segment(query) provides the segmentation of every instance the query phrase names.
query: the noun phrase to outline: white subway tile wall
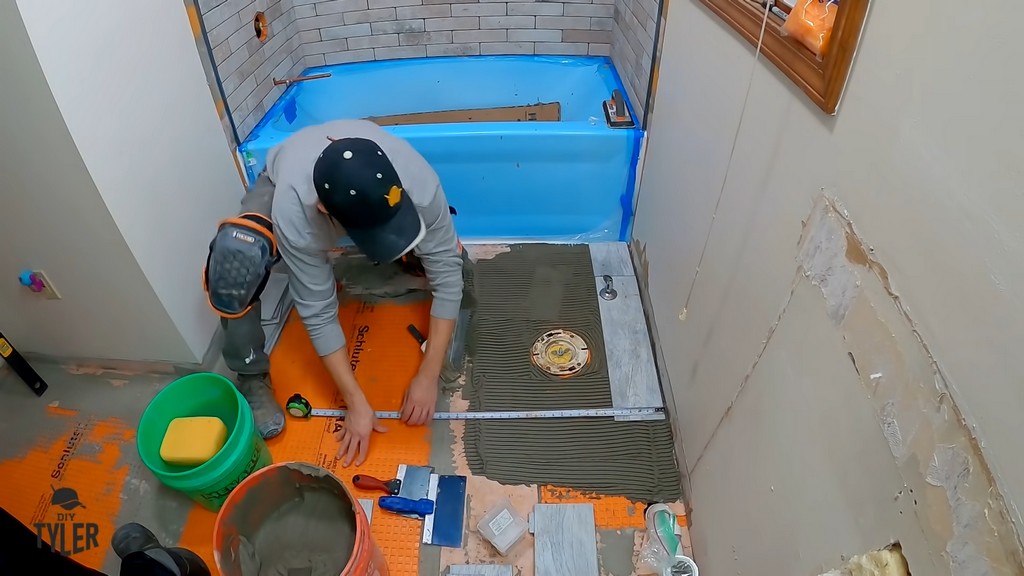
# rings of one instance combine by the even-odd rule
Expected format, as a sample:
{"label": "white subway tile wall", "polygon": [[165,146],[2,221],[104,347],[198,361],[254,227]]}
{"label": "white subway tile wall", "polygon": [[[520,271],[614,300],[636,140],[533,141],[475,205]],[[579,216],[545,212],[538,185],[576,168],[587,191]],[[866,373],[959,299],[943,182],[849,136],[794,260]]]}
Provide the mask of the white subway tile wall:
{"label": "white subway tile wall", "polygon": [[642,117],[637,119],[638,124],[642,118],[649,84],[654,47],[654,39],[659,7],[659,0],[611,0],[615,3],[614,20],[610,27],[612,33],[611,50],[610,54],[625,87],[636,114]]}
{"label": "white subway tile wall", "polygon": [[[439,56],[512,54],[585,55],[611,56],[639,113],[647,90],[658,0],[564,0],[560,1],[502,0],[198,0],[215,62],[240,139],[246,137],[285,88],[273,85],[273,80],[295,76],[307,67],[362,61]],[[261,10],[269,22],[270,34],[265,43],[256,38],[252,18]]]}
{"label": "white subway tile wall", "polygon": [[[306,67],[304,46],[313,45],[309,55],[347,49],[344,41],[324,42],[318,30],[299,27],[298,17],[315,18],[316,6],[288,0],[200,0],[199,4],[204,25],[230,112],[237,128],[238,136],[244,140],[285,88],[274,85],[274,80],[292,77]],[[269,37],[262,43],[255,34],[254,21],[257,12],[264,12],[269,28]],[[338,9],[353,0],[334,0],[320,3]],[[358,4],[367,0],[354,0]]]}

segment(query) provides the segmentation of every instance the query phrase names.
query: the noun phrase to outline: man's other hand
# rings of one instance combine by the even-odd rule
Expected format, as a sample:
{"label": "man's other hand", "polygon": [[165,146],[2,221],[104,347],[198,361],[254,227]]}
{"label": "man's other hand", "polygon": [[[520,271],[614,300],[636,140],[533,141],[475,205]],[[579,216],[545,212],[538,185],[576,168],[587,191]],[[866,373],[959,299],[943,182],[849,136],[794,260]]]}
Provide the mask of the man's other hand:
{"label": "man's other hand", "polygon": [[372,408],[366,400],[363,398],[349,407],[341,430],[335,436],[341,443],[335,459],[343,459],[342,465],[347,468],[353,461],[357,467],[365,461],[368,452],[371,436],[374,431],[382,433],[388,430],[378,421]]}
{"label": "man's other hand", "polygon": [[438,377],[418,373],[412,380],[406,391],[401,412],[401,420],[409,425],[418,426],[432,421],[437,400],[439,384]]}

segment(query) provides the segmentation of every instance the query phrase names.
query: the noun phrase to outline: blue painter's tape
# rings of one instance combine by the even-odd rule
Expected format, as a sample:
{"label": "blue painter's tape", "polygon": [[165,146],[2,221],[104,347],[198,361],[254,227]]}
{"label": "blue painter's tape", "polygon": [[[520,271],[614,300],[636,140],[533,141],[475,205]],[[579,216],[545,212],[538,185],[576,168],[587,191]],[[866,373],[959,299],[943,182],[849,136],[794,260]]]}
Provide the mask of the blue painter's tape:
{"label": "blue painter's tape", "polygon": [[643,131],[638,129],[632,129],[632,143],[628,175],[628,179],[625,191],[621,197],[621,204],[622,216],[618,240],[623,242],[627,242],[631,239],[633,220],[633,215],[634,197],[636,193],[636,174],[639,161],[640,149],[643,135]]}
{"label": "blue painter's tape", "polygon": [[282,110],[285,121],[290,124],[294,123],[297,118],[297,98],[287,100],[285,103]]}
{"label": "blue painter's tape", "polygon": [[[629,241],[632,232],[634,199],[636,192],[636,172],[639,162],[640,148],[644,131],[639,128],[619,129],[630,132],[631,139],[627,182],[620,199],[621,217],[617,240],[622,241]],[[616,72],[614,75],[615,87],[622,95],[630,115],[639,127],[639,119],[621,77]]]}

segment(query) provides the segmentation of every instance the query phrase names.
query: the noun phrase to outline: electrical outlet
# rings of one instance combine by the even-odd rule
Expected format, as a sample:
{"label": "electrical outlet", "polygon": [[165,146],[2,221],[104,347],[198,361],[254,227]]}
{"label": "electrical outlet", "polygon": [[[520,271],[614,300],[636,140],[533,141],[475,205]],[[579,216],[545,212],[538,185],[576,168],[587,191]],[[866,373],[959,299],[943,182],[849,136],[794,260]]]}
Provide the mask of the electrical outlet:
{"label": "electrical outlet", "polygon": [[42,292],[38,294],[48,299],[59,299],[61,298],[54,285],[44,272],[40,270],[36,270],[32,272],[44,283],[44,288]]}

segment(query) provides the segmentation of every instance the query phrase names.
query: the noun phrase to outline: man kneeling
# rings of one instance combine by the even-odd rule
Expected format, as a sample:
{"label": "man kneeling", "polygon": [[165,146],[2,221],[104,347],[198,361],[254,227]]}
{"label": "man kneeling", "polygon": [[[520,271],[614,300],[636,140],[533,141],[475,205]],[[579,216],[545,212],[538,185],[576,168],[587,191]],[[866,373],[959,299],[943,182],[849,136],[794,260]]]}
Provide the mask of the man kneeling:
{"label": "man kneeling", "polygon": [[280,259],[286,264],[293,301],[315,348],[342,395],[348,409],[338,455],[345,465],[364,462],[373,431],[386,432],[355,378],[346,353],[346,340],[338,319],[337,285],[329,253],[345,235],[372,261],[384,265],[412,255],[419,259],[433,295],[427,347],[416,374],[408,384],[401,412],[403,421],[418,426],[433,420],[440,375],[462,301],[464,256],[455,231],[450,209],[438,176],[426,160],[406,141],[365,120],[341,120],[302,129],[268,152],[266,168],[243,200],[240,216],[223,221],[212,244],[204,277],[211,304],[221,317],[225,333],[224,358],[228,368],[237,373],[237,386],[249,402],[263,438],[272,438],[284,429],[284,413],[273,394],[261,320],[259,295],[273,266]]}

